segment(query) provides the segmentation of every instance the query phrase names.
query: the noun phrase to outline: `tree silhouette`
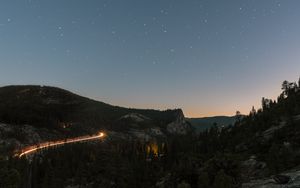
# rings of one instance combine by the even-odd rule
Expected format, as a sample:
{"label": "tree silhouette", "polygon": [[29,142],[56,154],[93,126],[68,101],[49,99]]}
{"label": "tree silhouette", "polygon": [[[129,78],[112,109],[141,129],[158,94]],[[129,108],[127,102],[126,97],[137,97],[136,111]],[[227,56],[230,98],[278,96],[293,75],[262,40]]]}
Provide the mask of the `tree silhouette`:
{"label": "tree silhouette", "polygon": [[239,125],[240,124],[242,116],[240,111],[236,111],[236,121]]}

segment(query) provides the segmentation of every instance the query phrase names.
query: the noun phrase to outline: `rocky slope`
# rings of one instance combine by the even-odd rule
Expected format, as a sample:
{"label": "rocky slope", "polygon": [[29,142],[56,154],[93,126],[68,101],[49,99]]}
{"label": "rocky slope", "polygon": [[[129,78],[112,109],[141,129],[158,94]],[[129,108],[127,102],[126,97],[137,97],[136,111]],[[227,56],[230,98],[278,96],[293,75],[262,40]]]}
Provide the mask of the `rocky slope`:
{"label": "rocky slope", "polygon": [[168,124],[167,127],[167,132],[171,134],[177,134],[182,135],[187,134],[187,133],[192,131],[193,129],[189,123],[187,122],[183,113],[182,110],[178,110],[175,115],[175,120]]}
{"label": "rocky slope", "polygon": [[276,175],[268,178],[260,179],[253,180],[247,183],[242,184],[242,188],[299,188],[300,186],[300,168],[297,168],[286,172],[279,175]]}

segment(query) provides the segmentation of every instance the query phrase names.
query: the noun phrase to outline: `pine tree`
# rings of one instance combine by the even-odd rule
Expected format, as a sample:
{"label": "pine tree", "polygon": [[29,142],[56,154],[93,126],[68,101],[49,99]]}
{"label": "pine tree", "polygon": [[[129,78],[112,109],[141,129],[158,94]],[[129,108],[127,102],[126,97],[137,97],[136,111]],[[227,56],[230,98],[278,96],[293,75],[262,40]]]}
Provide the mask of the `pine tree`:
{"label": "pine tree", "polygon": [[236,119],[236,123],[239,124],[240,124],[242,116],[240,111],[236,111],[236,117],[235,117]]}
{"label": "pine tree", "polygon": [[229,188],[233,187],[233,185],[232,178],[226,174],[225,174],[223,170],[220,170],[217,174],[215,178],[213,187],[216,188]]}
{"label": "pine tree", "polygon": [[11,188],[18,188],[21,182],[20,183],[21,179],[19,172],[17,170],[13,169],[2,168],[1,170],[0,168],[0,187]]}
{"label": "pine tree", "polygon": [[187,183],[184,181],[178,185],[177,188],[190,188],[191,186]]}
{"label": "pine tree", "polygon": [[290,84],[286,79],[282,84],[283,95],[284,94],[287,98],[290,88]]}
{"label": "pine tree", "polygon": [[252,106],[252,110],[250,112],[250,116],[253,117],[256,115],[256,108],[255,110],[254,106]]}
{"label": "pine tree", "polygon": [[199,173],[198,182],[198,187],[205,188],[209,188],[210,186],[210,180],[208,175],[209,174],[205,172],[201,172]]}

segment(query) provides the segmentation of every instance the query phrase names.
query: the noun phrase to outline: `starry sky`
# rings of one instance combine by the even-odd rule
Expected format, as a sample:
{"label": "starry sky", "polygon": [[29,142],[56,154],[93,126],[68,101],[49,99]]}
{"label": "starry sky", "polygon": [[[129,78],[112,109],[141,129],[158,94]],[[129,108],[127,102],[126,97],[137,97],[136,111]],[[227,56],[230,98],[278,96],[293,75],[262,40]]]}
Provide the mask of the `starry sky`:
{"label": "starry sky", "polygon": [[298,79],[300,67],[300,0],[151,0],[2,0],[0,4],[0,86],[26,84],[50,85],[64,88],[91,98],[115,105],[139,108],[152,108],[157,109],[182,108],[187,117],[197,117],[219,115],[233,115],[237,109],[247,114],[253,105],[258,109],[262,97],[275,98],[279,94],[281,82],[286,79],[293,81]]}

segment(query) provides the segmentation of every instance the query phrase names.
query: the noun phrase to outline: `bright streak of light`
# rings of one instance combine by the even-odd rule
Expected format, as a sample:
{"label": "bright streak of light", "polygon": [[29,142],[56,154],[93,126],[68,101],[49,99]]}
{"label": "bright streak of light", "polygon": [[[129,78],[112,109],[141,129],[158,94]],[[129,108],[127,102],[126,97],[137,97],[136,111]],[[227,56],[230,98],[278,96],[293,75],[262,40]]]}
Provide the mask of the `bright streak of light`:
{"label": "bright streak of light", "polygon": [[57,141],[52,142],[48,142],[42,143],[35,145],[27,147],[21,150],[21,153],[16,155],[17,156],[20,158],[25,155],[33,153],[39,150],[51,147],[62,145],[79,142],[88,141],[97,139],[105,137],[105,134],[102,132],[101,131],[98,135],[90,136],[86,136],[69,139]]}

